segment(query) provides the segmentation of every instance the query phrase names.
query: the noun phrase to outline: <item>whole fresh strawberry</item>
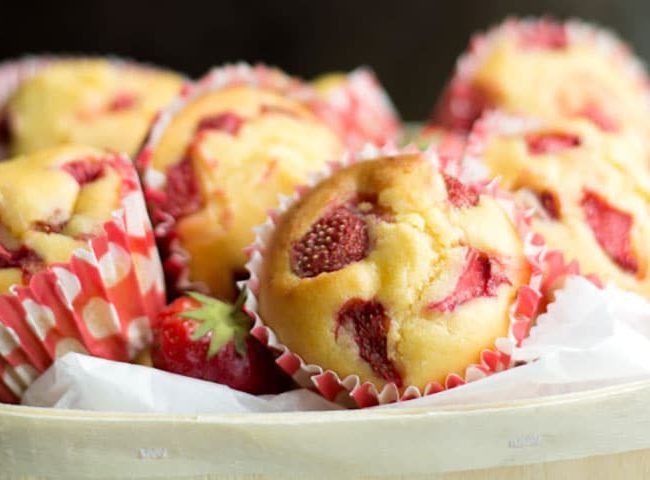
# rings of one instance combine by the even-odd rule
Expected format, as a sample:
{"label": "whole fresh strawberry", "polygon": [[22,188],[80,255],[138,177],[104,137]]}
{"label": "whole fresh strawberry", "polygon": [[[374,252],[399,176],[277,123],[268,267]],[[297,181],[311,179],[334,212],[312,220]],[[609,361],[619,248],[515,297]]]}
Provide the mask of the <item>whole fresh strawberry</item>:
{"label": "whole fresh strawberry", "polygon": [[249,334],[251,320],[242,310],[243,294],[234,306],[198,293],[189,293],[175,300],[160,313],[154,329],[154,345],[152,351],[153,364],[157,368],[179,374],[227,385],[235,389],[254,394],[264,394],[279,393],[290,388],[293,382],[276,364],[270,351],[256,339]]}

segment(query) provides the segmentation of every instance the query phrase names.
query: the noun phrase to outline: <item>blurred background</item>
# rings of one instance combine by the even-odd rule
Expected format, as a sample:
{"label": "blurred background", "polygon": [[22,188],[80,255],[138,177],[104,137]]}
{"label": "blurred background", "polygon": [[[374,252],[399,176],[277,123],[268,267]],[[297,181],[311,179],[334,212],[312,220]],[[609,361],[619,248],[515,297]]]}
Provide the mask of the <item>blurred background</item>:
{"label": "blurred background", "polygon": [[309,78],[326,71],[351,69],[362,64],[373,66],[405,120],[420,120],[427,116],[457,57],[464,49],[471,34],[510,15],[551,15],[559,18],[578,17],[605,25],[617,31],[645,60],[650,59],[650,3],[646,0],[542,0],[537,1],[493,0],[399,0],[395,1],[343,0],[285,0],[270,2],[242,0],[216,1],[144,1],[96,0],[74,1],[57,0],[52,2],[2,1],[2,27],[0,31],[0,59],[4,60],[27,53],[54,52],[111,53],[168,66],[194,76],[201,75],[212,65],[233,61],[263,62],[279,66],[293,74]]}

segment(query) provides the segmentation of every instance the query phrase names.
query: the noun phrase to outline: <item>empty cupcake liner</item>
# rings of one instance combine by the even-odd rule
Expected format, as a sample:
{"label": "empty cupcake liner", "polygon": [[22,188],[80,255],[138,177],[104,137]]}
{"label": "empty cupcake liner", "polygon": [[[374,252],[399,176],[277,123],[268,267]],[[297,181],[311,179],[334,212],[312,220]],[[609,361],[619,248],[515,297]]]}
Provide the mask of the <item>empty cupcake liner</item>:
{"label": "empty cupcake liner", "polygon": [[165,300],[163,274],[147,212],[136,172],[127,157],[114,155],[105,160],[123,176],[120,208],[113,213],[112,219],[104,224],[102,233],[88,240],[88,250],[82,249],[75,251],[68,262],[49,265],[46,269],[33,275],[27,286],[13,286],[10,293],[0,295],[0,401],[17,401],[32,381],[52,364],[55,359],[70,351],[80,352],[118,361],[128,361],[151,342],[151,321],[163,306]]}
{"label": "empty cupcake liner", "polygon": [[388,95],[382,87],[373,71],[368,68],[361,67],[348,74],[339,82],[322,95],[324,102],[317,102],[314,106],[314,110],[327,123],[334,128],[345,141],[348,148],[355,150],[363,147],[367,142],[380,146],[399,141],[402,131],[399,116]]}
{"label": "empty cupcake liner", "polygon": [[153,152],[173,118],[194,100],[208,93],[239,85],[248,85],[271,90],[309,106],[320,114],[332,111],[316,95],[314,89],[299,80],[289,76],[279,70],[263,65],[252,66],[244,63],[239,63],[212,69],[207,75],[182,89],[178,97],[159,113],[153,123],[145,145],[136,159],[136,164],[142,176],[145,196],[151,213],[155,229],[155,235],[160,248],[167,280],[167,284],[171,294],[189,290],[208,292],[207,286],[202,283],[190,280],[189,265],[189,255],[176,236],[176,219],[156,207],[164,193],[166,174],[154,168],[152,164]]}
{"label": "empty cupcake liner", "polygon": [[557,22],[548,18],[510,18],[485,32],[473,35],[467,52],[460,56],[457,61],[455,71],[433,112],[433,122],[452,128],[468,131],[477,117],[488,107],[472,84],[474,75],[498,39],[506,37],[523,38],[533,41],[537,38],[545,39],[547,34],[561,28],[569,43],[587,44],[596,49],[612,63],[612,69],[626,72],[646,93],[644,100],[650,110],[650,94],[649,81],[644,65],[633,54],[628,46],[615,33],[602,27],[577,20]]}
{"label": "empty cupcake liner", "polygon": [[[277,224],[277,219],[310,188],[331,175],[337,170],[355,163],[385,156],[421,152],[415,147],[410,145],[400,150],[390,145],[381,149],[368,145],[358,154],[347,153],[341,160],[313,177],[308,185],[298,188],[293,196],[281,198],[280,207],[270,212],[266,222],[256,229],[256,240],[248,249],[249,259],[246,267],[251,277],[240,285],[248,291],[245,309],[254,321],[251,333],[278,354],[277,362],[302,387],[315,389],[328,399],[349,407],[367,407],[416,398],[459,386],[514,366],[511,355],[514,347],[519,346],[526,336],[535,319],[538,303],[543,296],[542,287],[545,275],[549,274],[545,261],[546,249],[542,238],[529,230],[530,215],[516,207],[509,195],[499,189],[496,181],[475,185],[481,192],[495,197],[506,209],[515,223],[524,242],[524,252],[531,270],[529,283],[521,286],[510,309],[510,323],[508,336],[496,340],[494,348],[480,353],[480,363],[467,366],[464,375],[449,374],[443,384],[431,383],[422,391],[414,386],[407,387],[401,395],[395,384],[387,384],[380,390],[370,382],[362,382],[358,376],[352,375],[342,378],[334,372],[313,364],[309,364],[283,344],[270,327],[266,326],[258,311],[259,276],[267,245]],[[440,163],[433,148],[421,153],[439,168]]]}

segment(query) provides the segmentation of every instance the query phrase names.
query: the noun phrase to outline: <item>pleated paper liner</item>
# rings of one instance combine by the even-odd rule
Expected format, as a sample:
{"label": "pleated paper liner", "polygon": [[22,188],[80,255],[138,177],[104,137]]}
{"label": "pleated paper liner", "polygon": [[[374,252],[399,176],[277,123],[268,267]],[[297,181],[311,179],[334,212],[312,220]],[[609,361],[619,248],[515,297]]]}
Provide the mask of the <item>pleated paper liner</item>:
{"label": "pleated paper liner", "polygon": [[17,401],[32,381],[53,363],[55,359],[70,351],[81,352],[117,361],[129,361],[151,341],[150,321],[165,304],[163,274],[136,172],[126,156],[109,155],[106,161],[123,176],[120,208],[113,213],[112,219],[104,224],[102,233],[88,240],[88,250],[82,249],[75,251],[68,262],[50,265],[42,271],[34,274],[26,286],[13,286],[10,293],[0,296],[0,401]]}
{"label": "pleated paper liner", "polygon": [[[281,95],[306,105],[336,132],[341,128],[341,122],[348,116],[346,102],[358,103],[367,97],[374,99],[379,93],[366,93],[373,81],[368,72],[362,70],[351,75],[338,90],[344,105],[335,108],[319,96],[313,87],[276,69],[263,65],[251,65],[241,63],[215,68],[197,82],[187,85],[180,93],[178,97],[159,113],[154,121],[145,145],[135,162],[143,179],[145,195],[152,216],[157,240],[160,247],[168,286],[171,293],[189,290],[207,291],[206,286],[199,282],[190,281],[188,262],[190,256],[182,247],[176,236],[176,219],[156,207],[164,196],[165,174],[153,168],[152,163],[153,152],[173,118],[195,99],[212,92],[239,85],[247,85],[276,92]],[[351,124],[357,121],[351,117],[346,123]],[[358,115],[357,109],[349,115]],[[376,108],[381,111],[385,106]]]}
{"label": "pleated paper liner", "polygon": [[0,160],[8,158],[9,154],[7,142],[10,128],[5,110],[6,104],[22,82],[34,76],[44,68],[57,62],[74,61],[94,61],[104,59],[121,68],[130,69],[141,69],[157,71],[165,71],[165,69],[152,64],[137,61],[112,55],[106,56],[93,56],[69,54],[45,54],[41,55],[30,55],[6,61],[0,63]]}
{"label": "pleated paper liner", "polygon": [[476,175],[468,171],[463,161],[467,140],[467,135],[462,132],[435,125],[427,125],[415,131],[410,139],[410,143],[417,145],[420,149],[426,149],[431,147],[437,151],[439,163],[442,169],[446,172],[464,181],[471,182]]}
{"label": "pleated paper liner", "polygon": [[[496,340],[494,348],[480,353],[480,362],[468,366],[463,375],[449,374],[443,384],[431,383],[422,391],[411,385],[401,393],[395,384],[387,384],[381,390],[369,382],[362,383],[358,376],[352,375],[342,378],[332,371],[313,364],[308,364],[281,342],[271,328],[265,325],[257,310],[257,297],[259,290],[259,275],[267,245],[276,226],[277,220],[306,191],[338,170],[354,163],[392,155],[420,152],[417,148],[411,146],[403,149],[366,147],[360,154],[346,154],[342,160],[314,177],[308,185],[300,188],[290,197],[282,197],[281,206],[270,213],[266,223],[256,229],[257,238],[248,251],[250,258],[247,267],[250,274],[249,280],[241,284],[249,291],[245,308],[254,321],[251,333],[262,342],[278,353],[277,363],[301,386],[315,389],[328,399],[347,406],[366,407],[411,399],[456,387],[512,367],[513,363],[511,356],[513,348],[521,344],[535,319],[538,303],[543,295],[541,288],[549,266],[545,264],[546,249],[542,238],[529,230],[530,216],[518,208],[507,194],[498,189],[496,182],[478,185],[480,192],[495,197],[510,215],[524,241],[524,253],[531,270],[529,283],[521,286],[510,309],[510,322],[508,336]],[[439,169],[439,162],[436,153],[431,149],[421,153]]]}
{"label": "pleated paper liner", "polygon": [[373,71],[368,68],[360,67],[346,75],[334,75],[335,79],[329,80],[327,75],[320,81],[316,81],[317,86],[321,82],[329,84],[319,96],[324,100],[324,104],[317,102],[314,109],[319,116],[337,131],[340,137],[344,139],[348,148],[355,150],[362,148],[365,144],[370,143],[380,146],[398,142],[402,134],[402,127],[398,113]]}
{"label": "pleated paper liner", "polygon": [[454,73],[433,112],[433,123],[460,130],[469,131],[475,119],[479,117],[484,110],[490,107],[483,96],[472,85],[473,78],[480,65],[490,52],[495,42],[504,37],[523,38],[532,43],[549,41],[553,35],[563,35],[568,43],[587,44],[596,49],[611,62],[613,70],[625,71],[646,93],[642,101],[646,102],[650,111],[650,90],[647,85],[649,81],[644,66],[631,52],[628,46],[614,33],[602,27],[596,26],[577,20],[559,22],[546,18],[537,19],[533,18],[525,19],[510,18],[485,32],[474,35],[471,40],[468,49],[457,61]]}

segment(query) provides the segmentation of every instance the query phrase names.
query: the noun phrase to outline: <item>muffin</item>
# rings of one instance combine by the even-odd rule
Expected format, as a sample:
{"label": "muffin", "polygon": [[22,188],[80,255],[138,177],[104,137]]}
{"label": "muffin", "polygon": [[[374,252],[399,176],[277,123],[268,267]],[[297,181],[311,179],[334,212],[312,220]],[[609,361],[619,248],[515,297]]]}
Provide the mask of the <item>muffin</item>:
{"label": "muffin", "polygon": [[324,104],[316,109],[325,121],[336,129],[349,148],[356,150],[369,143],[379,146],[397,142],[402,134],[402,130],[399,117],[387,94],[372,71],[366,68],[359,68],[348,74],[340,73],[331,73],[323,75],[314,80],[312,84]]}
{"label": "muffin", "polygon": [[164,112],[152,130],[152,137],[137,161],[143,174],[146,192],[162,253],[171,294],[190,288],[208,292],[224,300],[233,300],[236,296],[236,281],[243,278],[246,259],[244,249],[254,238],[253,227],[263,222],[268,209],[276,206],[278,194],[288,194],[327,163],[340,157],[344,147],[336,132],[304,105],[313,91],[277,70],[239,65],[217,69],[189,89]]}
{"label": "muffin", "polygon": [[[532,316],[538,296],[528,286],[535,269],[529,263],[519,224],[500,200],[477,185],[466,185],[442,171],[427,155],[416,153],[381,157],[342,168],[302,195],[278,217],[273,214],[268,230],[261,232],[250,267],[252,275],[248,285],[256,301],[248,305],[258,313],[254,335],[286,353],[277,362],[295,376],[296,362],[323,394],[333,399],[330,386],[319,384],[319,372],[331,372],[361,406],[369,404],[356,394],[373,388],[377,397],[390,398],[387,389],[393,389],[393,400],[463,383],[470,367],[480,363],[500,338],[508,337],[522,290],[533,293],[527,314]],[[287,350],[297,357],[285,363]]]}
{"label": "muffin", "polygon": [[19,157],[0,164],[0,279],[0,293],[6,293],[12,285],[26,285],[34,273],[42,270],[51,264],[68,261],[75,250],[88,248],[87,239],[102,231],[103,225],[120,206],[121,173],[112,156],[91,147],[70,146],[44,150],[29,156]]}
{"label": "muffin", "polygon": [[460,58],[454,75],[434,115],[434,120],[449,127],[469,130],[473,122],[486,108],[498,108],[508,112],[525,114],[546,119],[569,118],[585,118],[606,132],[633,130],[646,137],[650,131],[648,119],[650,104],[648,93],[648,78],[641,64],[630,52],[625,44],[607,31],[575,21],[562,23],[544,19],[515,20],[511,19],[485,33],[473,38],[468,52]]}
{"label": "muffin", "polygon": [[127,62],[96,58],[74,59],[44,59],[40,63],[35,60],[26,60],[6,67],[5,77],[11,74],[11,66],[16,71],[23,71],[25,77],[1,96],[7,96],[3,116],[3,139],[11,156],[27,154],[46,148],[68,143],[85,144],[133,156],[140,148],[155,113],[177,95],[184,79],[175,73]]}
{"label": "muffin", "polygon": [[566,120],[546,122],[493,113],[478,121],[470,137],[468,150],[487,167],[489,175],[501,177],[501,186],[513,192],[524,205],[535,209],[531,228],[544,237],[548,247],[562,251],[568,260],[577,260],[584,274],[593,274],[603,281],[616,283],[620,287],[635,291],[646,296],[650,296],[650,279],[648,275],[648,263],[650,239],[649,207],[650,183],[642,155],[643,147],[637,140],[622,133],[605,132],[587,120]]}
{"label": "muffin", "polygon": [[[33,380],[59,357],[70,351],[81,352],[121,361],[129,360],[149,343],[151,335],[150,322],[164,304],[164,285],[161,266],[135,169],[128,158],[91,147],[67,145],[0,162],[0,369],[5,370],[0,382],[17,400]],[[1,399],[9,398],[0,392]]]}

